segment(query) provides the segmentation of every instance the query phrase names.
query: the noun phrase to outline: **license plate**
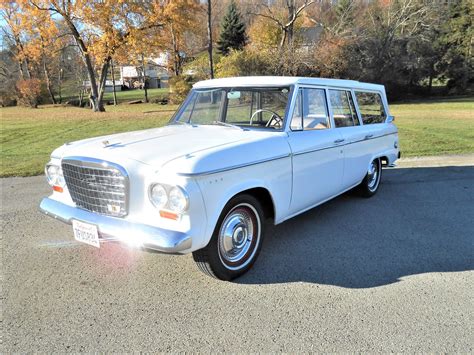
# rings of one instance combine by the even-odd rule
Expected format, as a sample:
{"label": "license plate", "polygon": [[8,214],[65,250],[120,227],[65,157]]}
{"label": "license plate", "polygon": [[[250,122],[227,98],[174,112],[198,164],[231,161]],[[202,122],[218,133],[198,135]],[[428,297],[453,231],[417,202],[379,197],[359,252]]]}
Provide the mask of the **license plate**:
{"label": "license plate", "polygon": [[100,247],[98,231],[97,226],[75,220],[73,220],[72,223],[74,235],[75,240],[91,245],[98,248]]}

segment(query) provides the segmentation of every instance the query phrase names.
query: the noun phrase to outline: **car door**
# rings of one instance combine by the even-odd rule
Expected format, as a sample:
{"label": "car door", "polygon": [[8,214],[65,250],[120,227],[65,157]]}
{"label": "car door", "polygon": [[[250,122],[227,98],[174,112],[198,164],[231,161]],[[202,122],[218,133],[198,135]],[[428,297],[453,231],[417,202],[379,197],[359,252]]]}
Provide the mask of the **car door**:
{"label": "car door", "polygon": [[347,89],[328,89],[330,111],[335,125],[335,130],[339,132],[344,140],[343,151],[344,149],[344,169],[342,181],[342,189],[347,189],[361,182],[366,173],[371,153],[370,146],[367,141],[370,137],[370,132],[362,125],[356,110],[351,90]]}
{"label": "car door", "polygon": [[288,133],[288,140],[292,153],[293,176],[292,191],[292,198],[290,204],[290,214],[296,213],[320,203],[339,193],[341,188],[343,168],[343,151],[341,145],[343,141],[341,134],[332,127],[327,104],[325,88],[308,87],[298,88],[290,123],[290,129]]}

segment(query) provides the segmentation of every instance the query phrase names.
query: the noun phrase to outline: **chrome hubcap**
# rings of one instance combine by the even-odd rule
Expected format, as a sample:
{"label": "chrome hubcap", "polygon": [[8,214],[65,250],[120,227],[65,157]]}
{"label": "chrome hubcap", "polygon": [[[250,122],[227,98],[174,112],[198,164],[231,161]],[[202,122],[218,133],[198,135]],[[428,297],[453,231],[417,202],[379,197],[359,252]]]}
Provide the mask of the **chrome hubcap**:
{"label": "chrome hubcap", "polygon": [[251,259],[251,255],[255,251],[258,240],[260,231],[260,223],[258,215],[254,208],[250,205],[246,204],[242,204],[235,207],[226,217],[222,223],[219,233],[218,239],[219,243],[219,254],[224,264],[231,269],[237,269],[244,266]]}
{"label": "chrome hubcap", "polygon": [[378,184],[379,170],[378,162],[375,159],[371,164],[368,170],[368,188],[372,191],[376,188]]}

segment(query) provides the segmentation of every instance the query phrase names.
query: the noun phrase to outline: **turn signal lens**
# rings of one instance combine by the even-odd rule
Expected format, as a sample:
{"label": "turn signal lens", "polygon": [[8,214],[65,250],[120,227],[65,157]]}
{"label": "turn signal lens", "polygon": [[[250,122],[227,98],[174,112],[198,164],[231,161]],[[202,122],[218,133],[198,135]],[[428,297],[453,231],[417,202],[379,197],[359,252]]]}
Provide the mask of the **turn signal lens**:
{"label": "turn signal lens", "polygon": [[54,185],[53,188],[54,191],[62,193],[63,191],[63,187],[56,185]]}
{"label": "turn signal lens", "polygon": [[178,214],[176,213],[163,210],[160,210],[159,213],[160,213],[160,217],[165,218],[171,219],[174,220],[178,220]]}

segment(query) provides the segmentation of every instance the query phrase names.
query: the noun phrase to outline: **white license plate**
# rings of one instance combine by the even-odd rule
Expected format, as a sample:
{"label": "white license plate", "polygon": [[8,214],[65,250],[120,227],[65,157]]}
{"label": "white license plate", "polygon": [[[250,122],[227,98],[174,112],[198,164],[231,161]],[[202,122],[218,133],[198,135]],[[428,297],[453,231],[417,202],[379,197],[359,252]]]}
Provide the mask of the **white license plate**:
{"label": "white license plate", "polygon": [[98,231],[97,226],[75,220],[73,220],[72,223],[75,240],[91,245],[98,248],[100,247]]}

